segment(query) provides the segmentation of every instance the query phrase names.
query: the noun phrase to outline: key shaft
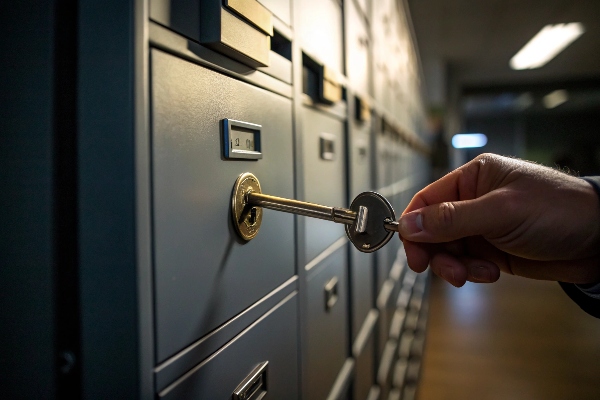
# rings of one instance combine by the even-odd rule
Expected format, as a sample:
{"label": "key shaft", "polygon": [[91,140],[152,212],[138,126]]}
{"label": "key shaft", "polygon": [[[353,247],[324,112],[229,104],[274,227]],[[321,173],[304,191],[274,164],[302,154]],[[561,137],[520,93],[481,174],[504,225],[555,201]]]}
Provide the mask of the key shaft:
{"label": "key shaft", "polygon": [[300,215],[311,217],[344,224],[351,225],[355,223],[357,217],[357,213],[351,210],[343,208],[325,206],[307,202],[273,196],[260,193],[255,193],[250,191],[246,195],[246,201],[249,206],[254,206]]}
{"label": "key shaft", "polygon": [[[339,207],[333,207],[325,206],[313,203],[290,199],[259,193],[250,192],[246,193],[246,201],[249,206],[261,207],[265,208],[324,220],[351,225],[361,216],[357,213],[351,210]],[[387,219],[383,221],[384,227],[387,231],[394,232],[398,231],[398,222]],[[357,224],[357,228],[359,232],[363,232],[368,210],[365,208],[363,214],[361,223]]]}

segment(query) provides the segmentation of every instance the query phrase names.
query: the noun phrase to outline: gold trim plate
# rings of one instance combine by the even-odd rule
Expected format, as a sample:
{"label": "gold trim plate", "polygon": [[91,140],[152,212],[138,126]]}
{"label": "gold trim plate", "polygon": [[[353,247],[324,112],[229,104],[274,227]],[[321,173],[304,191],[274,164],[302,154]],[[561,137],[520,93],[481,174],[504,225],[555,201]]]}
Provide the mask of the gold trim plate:
{"label": "gold trim plate", "polygon": [[273,30],[272,15],[270,11],[255,0],[225,0],[225,6],[231,9],[268,35],[273,36]]}
{"label": "gold trim plate", "polygon": [[247,241],[251,240],[257,235],[261,225],[263,212],[262,207],[251,207],[247,205],[246,199],[246,195],[249,191],[256,193],[262,193],[259,181],[252,173],[246,172],[239,176],[235,183],[232,194],[232,206],[231,204],[233,226],[241,238]]}

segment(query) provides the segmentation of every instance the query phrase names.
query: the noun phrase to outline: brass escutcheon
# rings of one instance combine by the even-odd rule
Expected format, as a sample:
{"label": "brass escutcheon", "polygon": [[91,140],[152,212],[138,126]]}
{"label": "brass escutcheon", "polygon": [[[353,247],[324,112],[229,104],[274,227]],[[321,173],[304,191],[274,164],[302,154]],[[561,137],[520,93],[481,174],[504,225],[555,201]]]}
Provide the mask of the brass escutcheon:
{"label": "brass escutcheon", "polygon": [[246,172],[239,176],[234,185],[232,196],[232,213],[233,225],[238,234],[245,240],[249,241],[257,235],[261,225],[263,209],[260,207],[249,206],[246,201],[246,196],[248,192],[262,193],[259,181],[252,173]]}

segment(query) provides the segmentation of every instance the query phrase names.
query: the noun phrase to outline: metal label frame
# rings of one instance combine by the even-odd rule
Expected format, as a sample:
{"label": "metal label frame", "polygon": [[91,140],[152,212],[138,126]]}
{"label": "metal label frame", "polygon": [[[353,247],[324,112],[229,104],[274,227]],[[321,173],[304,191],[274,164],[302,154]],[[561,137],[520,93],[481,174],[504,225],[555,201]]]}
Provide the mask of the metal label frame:
{"label": "metal label frame", "polygon": [[[225,159],[234,159],[257,160],[263,158],[262,150],[261,133],[262,127],[261,125],[230,119],[223,119],[223,154]],[[244,128],[244,130],[251,130],[254,134],[254,151],[243,150],[237,149],[233,149],[231,145],[231,140],[232,138],[231,131],[236,127]]]}

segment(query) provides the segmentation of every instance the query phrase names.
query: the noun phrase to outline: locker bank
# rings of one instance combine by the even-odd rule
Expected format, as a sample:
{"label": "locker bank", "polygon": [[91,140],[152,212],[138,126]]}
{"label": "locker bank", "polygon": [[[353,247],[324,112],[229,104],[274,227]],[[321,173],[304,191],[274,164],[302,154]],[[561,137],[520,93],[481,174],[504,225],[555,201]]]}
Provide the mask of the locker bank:
{"label": "locker bank", "polygon": [[[32,134],[7,141],[8,166],[22,174],[17,193],[25,198],[30,188],[43,188],[41,193],[15,205],[6,225],[14,228],[8,260],[20,260],[32,280],[4,287],[3,303],[15,309],[4,320],[7,364],[8,398],[189,399],[409,399],[414,395],[419,377],[428,308],[428,275],[410,272],[398,235],[379,227],[382,239],[360,239],[359,218],[371,229],[377,211],[369,207],[370,220],[354,200],[361,193],[374,191],[390,219],[395,221],[412,196],[429,181],[429,148],[424,139],[425,115],[422,99],[422,78],[410,17],[404,2],[389,0],[147,0],[94,2],[85,0],[10,5],[3,19],[12,40],[3,43],[3,54],[13,57],[6,90],[22,93],[8,105],[11,118],[24,120]],[[335,207],[336,213],[347,213],[343,223],[251,204],[249,199],[259,194]],[[37,155],[34,167],[25,164],[33,152]]]}

